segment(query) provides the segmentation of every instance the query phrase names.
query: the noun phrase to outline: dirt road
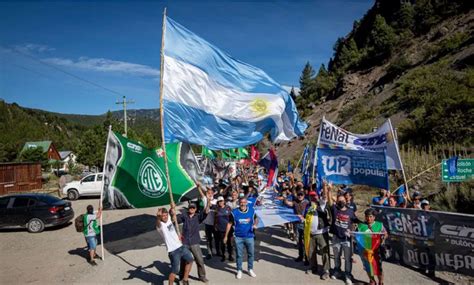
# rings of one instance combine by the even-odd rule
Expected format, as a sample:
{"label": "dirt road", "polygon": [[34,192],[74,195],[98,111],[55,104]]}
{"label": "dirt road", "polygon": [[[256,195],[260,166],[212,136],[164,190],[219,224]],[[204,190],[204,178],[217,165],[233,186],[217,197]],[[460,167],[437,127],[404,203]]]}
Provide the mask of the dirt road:
{"label": "dirt road", "polygon": [[[92,267],[85,260],[86,254],[84,237],[75,231],[74,225],[50,229],[38,234],[31,234],[23,230],[0,230],[0,278],[2,284],[17,284],[34,283],[38,284],[67,283],[142,283],[163,284],[170,269],[169,261],[166,250],[154,228],[156,208],[145,209],[104,212],[104,227],[105,261],[100,261],[98,266]],[[257,233],[256,260],[254,267],[257,277],[253,278],[245,274],[241,281],[234,278],[235,263],[222,263],[217,257],[207,262],[207,277],[211,284],[311,284],[323,282],[327,284],[343,284],[342,280],[321,281],[317,275],[306,274],[303,264],[294,262],[297,252],[295,245],[286,237],[280,227],[271,227]],[[433,280],[417,272],[394,264],[383,263],[387,284],[436,284],[447,281],[459,283],[452,275],[441,276],[441,279]],[[83,213],[88,204],[98,205],[97,199],[81,199],[72,203],[76,215]],[[363,270],[359,257],[355,257],[357,263],[353,264],[353,276],[361,283],[368,280]],[[193,266],[191,283],[204,284],[196,280],[197,275],[196,268]],[[202,244],[203,252],[206,247]]]}

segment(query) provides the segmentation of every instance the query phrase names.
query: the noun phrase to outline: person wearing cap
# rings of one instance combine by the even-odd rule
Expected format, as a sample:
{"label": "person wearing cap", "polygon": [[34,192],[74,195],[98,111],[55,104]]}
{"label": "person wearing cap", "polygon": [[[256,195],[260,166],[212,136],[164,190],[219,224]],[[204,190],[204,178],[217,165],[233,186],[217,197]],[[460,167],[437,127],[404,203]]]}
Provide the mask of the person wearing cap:
{"label": "person wearing cap", "polygon": [[412,202],[409,207],[409,208],[420,209],[421,209],[421,202],[420,204],[421,198],[421,193],[417,191],[415,191],[412,196]]}
{"label": "person wearing cap", "polygon": [[232,214],[228,223],[227,226],[224,238],[224,243],[227,242],[232,226],[234,226],[234,237],[236,245],[237,271],[236,276],[237,280],[242,278],[242,273],[243,251],[245,246],[247,251],[248,273],[251,277],[257,277],[253,269],[254,255],[254,245],[255,229],[257,228],[258,220],[253,207],[248,207],[247,202],[248,204],[246,197],[239,199],[239,208],[232,210]]}
{"label": "person wearing cap", "polygon": [[220,261],[225,261],[225,250],[227,246],[228,260],[232,262],[234,259],[232,255],[233,250],[232,245],[232,241],[231,239],[224,241],[225,234],[230,218],[232,209],[225,204],[225,200],[223,196],[219,196],[217,199],[217,206],[215,212],[215,219],[214,217],[215,225],[216,239],[218,244],[217,251],[217,255],[222,257]]}
{"label": "person wearing cap", "polygon": [[[382,233],[382,239],[385,240],[388,236],[388,234],[382,223],[378,221],[375,221],[376,213],[376,209],[369,208],[364,211],[365,217],[365,222],[359,223],[357,231],[361,232]],[[380,247],[375,250],[373,255],[376,262],[378,266],[380,274],[378,277],[379,284],[383,284],[382,261],[380,251]],[[375,279],[369,269],[364,268],[368,275],[371,285],[375,285]]]}
{"label": "person wearing cap", "polygon": [[[350,234],[354,227],[354,223],[360,223],[360,220],[356,216],[353,210],[352,210],[346,206],[346,198],[342,195],[338,195],[335,205],[333,202],[333,198],[331,194],[332,185],[329,185],[325,182],[323,182],[323,187],[329,194],[329,201],[328,202],[331,208],[332,216],[333,218],[331,226],[331,233],[333,234],[332,241],[332,245],[334,256],[335,266],[331,278],[336,279],[343,278],[346,285],[352,284],[352,247],[351,236]],[[344,268],[344,274],[342,274],[342,266],[341,257],[342,253],[344,256],[345,263]]]}
{"label": "person wearing cap", "polygon": [[422,210],[426,211],[430,211],[431,210],[429,201],[425,199],[421,201],[420,205]]}
{"label": "person wearing cap", "polygon": [[310,198],[311,204],[306,208],[304,216],[304,238],[305,252],[310,264],[311,270],[313,274],[318,274],[317,253],[319,249],[322,259],[323,271],[320,277],[323,280],[327,280],[330,276],[329,272],[330,268],[329,243],[329,227],[331,223],[331,214],[327,206],[327,193],[325,190],[320,200],[315,191],[310,191],[308,194]]}
{"label": "person wearing cap", "polygon": [[101,259],[101,258],[96,252],[97,241],[97,237],[100,233],[100,228],[97,220],[99,220],[101,216],[102,208],[99,207],[97,214],[95,213],[92,205],[88,205],[86,209],[88,211],[83,216],[83,220],[84,226],[83,233],[85,237],[89,253],[88,263],[94,266],[98,265],[97,264],[94,259],[98,258]]}
{"label": "person wearing cap", "polygon": [[[202,252],[200,246],[201,239],[199,233],[200,225],[204,220],[208,214],[210,209],[210,200],[208,200],[204,211],[197,213],[197,204],[193,203],[189,204],[186,214],[177,214],[177,220],[178,224],[183,224],[183,228],[182,239],[183,245],[190,250],[195,261],[197,266],[199,280],[206,283],[208,282],[206,275],[205,267]],[[171,214],[174,215],[174,210],[173,208],[169,210]],[[180,273],[184,273],[184,265]],[[201,187],[198,183],[198,187],[201,192]],[[179,274],[182,276],[183,274]]]}
{"label": "person wearing cap", "polygon": [[188,248],[184,246],[178,236],[174,225],[173,224],[172,219],[169,218],[169,214],[167,208],[160,208],[157,212],[157,216],[156,227],[158,232],[164,239],[168,254],[171,264],[171,271],[168,277],[169,285],[173,285],[177,275],[180,273],[181,260],[185,261],[184,262],[183,283],[185,285],[189,284],[188,276],[192,266],[193,258],[192,254]]}
{"label": "person wearing cap", "polygon": [[306,198],[305,200],[305,195],[304,191],[299,191],[296,196],[296,199],[288,200],[286,196],[283,201],[285,205],[293,209],[294,213],[300,217],[300,221],[294,223],[294,228],[296,228],[298,253],[298,257],[294,260],[297,262],[300,262],[304,260],[306,266],[310,264],[307,257],[304,253],[304,214],[306,210],[310,203]]}

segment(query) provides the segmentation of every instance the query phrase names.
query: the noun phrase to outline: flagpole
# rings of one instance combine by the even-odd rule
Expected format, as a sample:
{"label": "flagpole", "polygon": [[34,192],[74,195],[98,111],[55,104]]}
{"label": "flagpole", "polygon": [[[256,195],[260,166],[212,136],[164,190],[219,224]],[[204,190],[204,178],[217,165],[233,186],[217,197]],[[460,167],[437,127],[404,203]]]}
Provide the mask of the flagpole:
{"label": "flagpole", "polygon": [[[404,183],[407,195],[407,199],[411,202],[411,198],[410,198],[408,185],[401,156],[400,157],[399,149],[398,140],[395,136],[391,122],[390,117],[388,120],[390,127],[390,131],[393,139],[395,143],[397,154],[399,158],[400,162],[401,169]],[[389,190],[388,188],[387,190]]]}
{"label": "flagpole", "polygon": [[[299,167],[299,165],[304,155],[304,149],[299,159],[295,168],[296,169],[300,168]],[[308,144],[306,144],[305,149],[307,145]]]}
{"label": "flagpole", "polygon": [[166,17],[166,6],[163,13],[162,34],[162,38],[160,56],[161,57],[160,62],[160,119],[161,127],[162,143],[162,147],[164,154],[164,163],[166,175],[167,183],[169,191],[170,199],[170,205],[173,210],[173,216],[172,218],[175,224],[176,231],[179,237],[180,233],[179,228],[176,217],[175,204],[173,197],[171,182],[168,165],[168,161],[166,147],[164,131],[164,116],[163,93],[163,87],[164,65],[164,41],[165,37]]}
{"label": "flagpole", "polygon": [[105,260],[103,236],[103,215],[102,211],[103,205],[103,197],[105,178],[106,160],[109,147],[109,146],[108,142],[111,134],[112,129],[112,125],[109,125],[109,127],[106,144],[106,150],[104,156],[103,168],[102,175],[103,175],[102,180],[102,185],[101,190],[100,199],[99,203],[101,211],[100,220],[100,229],[101,249],[101,254],[103,262]]}

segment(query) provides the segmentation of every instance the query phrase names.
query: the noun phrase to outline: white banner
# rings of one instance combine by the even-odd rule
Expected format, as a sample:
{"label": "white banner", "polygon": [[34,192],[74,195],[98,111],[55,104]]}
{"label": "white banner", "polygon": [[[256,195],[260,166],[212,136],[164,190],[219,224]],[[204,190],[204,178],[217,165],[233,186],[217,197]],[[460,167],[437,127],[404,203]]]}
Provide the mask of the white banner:
{"label": "white banner", "polygon": [[332,148],[354,150],[365,150],[380,151],[386,148],[387,162],[387,168],[390,169],[401,170],[402,167],[396,141],[393,136],[393,131],[390,121],[388,120],[374,132],[367,134],[354,134],[347,131],[330,122],[323,117],[320,127],[319,140],[318,148]]}

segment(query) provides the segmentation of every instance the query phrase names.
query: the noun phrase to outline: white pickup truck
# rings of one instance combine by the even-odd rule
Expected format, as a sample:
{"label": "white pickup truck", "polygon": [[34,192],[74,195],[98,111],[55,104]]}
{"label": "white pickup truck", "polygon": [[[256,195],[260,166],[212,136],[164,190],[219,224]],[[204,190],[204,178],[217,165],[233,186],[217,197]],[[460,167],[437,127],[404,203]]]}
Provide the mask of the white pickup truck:
{"label": "white pickup truck", "polygon": [[82,196],[100,196],[102,185],[103,173],[97,173],[91,174],[86,176],[79,181],[73,181],[65,185],[63,189],[63,195],[66,195],[69,200],[75,200]]}

